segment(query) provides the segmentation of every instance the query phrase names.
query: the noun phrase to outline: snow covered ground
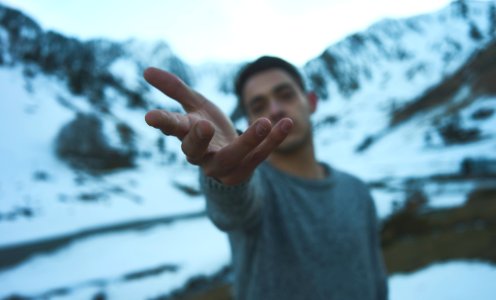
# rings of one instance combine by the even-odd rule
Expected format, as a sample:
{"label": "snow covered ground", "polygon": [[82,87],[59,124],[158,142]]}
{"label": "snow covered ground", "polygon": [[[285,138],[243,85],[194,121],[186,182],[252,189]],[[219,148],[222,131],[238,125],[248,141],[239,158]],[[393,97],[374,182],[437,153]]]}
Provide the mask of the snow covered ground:
{"label": "snow covered ground", "polygon": [[464,300],[468,299],[489,300],[494,299],[496,295],[496,266],[482,262],[476,261],[452,261],[448,262],[435,264],[411,274],[394,275],[389,278],[390,300],[416,300],[420,299],[425,300]]}
{"label": "snow covered ground", "polygon": [[[90,299],[89,295],[94,295],[102,291],[111,299],[146,299],[159,296],[182,287],[194,276],[208,276],[214,274],[229,263],[230,255],[226,236],[212,226],[210,221],[204,217],[198,219],[157,226],[143,230],[131,230],[120,233],[113,233],[82,239],[52,253],[38,255],[12,268],[0,271],[0,299],[15,294],[32,297],[47,297],[47,299]],[[65,290],[65,295],[60,295],[60,289]],[[148,270],[148,275],[139,276],[136,274],[146,274]]]}
{"label": "snow covered ground", "polygon": [[[63,234],[74,233],[84,229],[132,220],[166,216],[171,216],[204,210],[205,203],[200,199],[191,197],[174,187],[174,181],[194,181],[197,177],[196,169],[179,164],[164,167],[157,155],[155,160],[144,160],[137,169],[114,173],[107,176],[95,177],[74,171],[56,157],[54,147],[55,137],[62,124],[68,121],[75,113],[57,103],[57,98],[65,96],[68,92],[60,87],[60,83],[53,78],[40,76],[29,83],[36,92],[32,94],[22,88],[25,84],[20,72],[15,69],[0,68],[0,90],[9,91],[7,99],[0,100],[0,111],[3,124],[0,128],[0,135],[4,141],[0,145],[0,213],[6,216],[22,208],[30,208],[31,217],[14,217],[0,221],[0,246],[10,245]],[[148,128],[143,119],[143,113],[137,112],[133,115],[128,112],[126,116],[130,123],[140,122],[141,126],[135,126],[144,132],[142,136],[158,136],[158,132]],[[45,178],[40,180],[36,178],[41,172]],[[141,138],[151,143],[152,138]]]}

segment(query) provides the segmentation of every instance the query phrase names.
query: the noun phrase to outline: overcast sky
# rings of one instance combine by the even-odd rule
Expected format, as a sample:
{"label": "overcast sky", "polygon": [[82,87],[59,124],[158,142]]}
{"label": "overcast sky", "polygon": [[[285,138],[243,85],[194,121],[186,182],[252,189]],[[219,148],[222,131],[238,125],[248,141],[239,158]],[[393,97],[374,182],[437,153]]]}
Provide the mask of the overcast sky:
{"label": "overcast sky", "polygon": [[105,37],[120,40],[134,37],[147,40],[160,39],[165,40],[177,54],[189,63],[200,63],[214,60],[233,61],[237,62],[252,59],[264,54],[277,55],[299,65],[320,54],[325,48],[352,33],[366,28],[377,20],[387,17],[405,17],[435,11],[447,5],[451,1],[443,0],[307,0],[301,1],[285,0],[81,0],[0,0],[2,3],[21,9],[37,20],[46,29],[52,29],[69,35],[85,38]]}

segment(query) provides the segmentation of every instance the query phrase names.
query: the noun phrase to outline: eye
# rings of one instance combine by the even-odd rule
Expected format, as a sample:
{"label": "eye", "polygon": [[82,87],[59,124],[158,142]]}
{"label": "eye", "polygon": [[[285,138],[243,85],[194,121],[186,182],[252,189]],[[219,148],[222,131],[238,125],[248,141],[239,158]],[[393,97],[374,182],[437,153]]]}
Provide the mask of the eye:
{"label": "eye", "polygon": [[280,100],[285,101],[283,102],[288,102],[295,98],[295,94],[294,90],[290,89],[285,89],[282,91],[280,91],[278,95]]}
{"label": "eye", "polygon": [[265,109],[266,106],[265,101],[257,100],[258,101],[253,101],[250,106],[250,111],[253,115],[257,115],[262,113]]}

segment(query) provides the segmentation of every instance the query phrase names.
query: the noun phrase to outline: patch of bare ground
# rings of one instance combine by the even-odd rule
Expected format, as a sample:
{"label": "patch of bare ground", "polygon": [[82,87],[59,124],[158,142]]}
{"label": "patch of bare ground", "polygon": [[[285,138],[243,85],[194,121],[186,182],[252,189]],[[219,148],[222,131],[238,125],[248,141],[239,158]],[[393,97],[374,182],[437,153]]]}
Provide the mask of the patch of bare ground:
{"label": "patch of bare ground", "polygon": [[496,209],[496,187],[473,190],[464,206],[446,209],[422,212],[414,206],[407,206],[401,211],[393,215],[384,222],[382,232],[382,244],[384,256],[389,273],[406,272],[411,272],[435,262],[446,261],[456,259],[474,259],[488,261],[496,264]]}

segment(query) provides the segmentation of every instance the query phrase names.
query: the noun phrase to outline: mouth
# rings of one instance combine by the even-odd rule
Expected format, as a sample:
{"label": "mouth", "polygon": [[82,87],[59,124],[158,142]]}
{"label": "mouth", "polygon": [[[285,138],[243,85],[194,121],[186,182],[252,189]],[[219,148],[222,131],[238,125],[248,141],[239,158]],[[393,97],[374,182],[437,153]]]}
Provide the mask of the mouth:
{"label": "mouth", "polygon": [[271,120],[272,124],[277,124],[277,122],[278,122],[284,118],[288,117],[287,114],[282,111],[280,111],[280,112],[270,117],[270,122]]}

